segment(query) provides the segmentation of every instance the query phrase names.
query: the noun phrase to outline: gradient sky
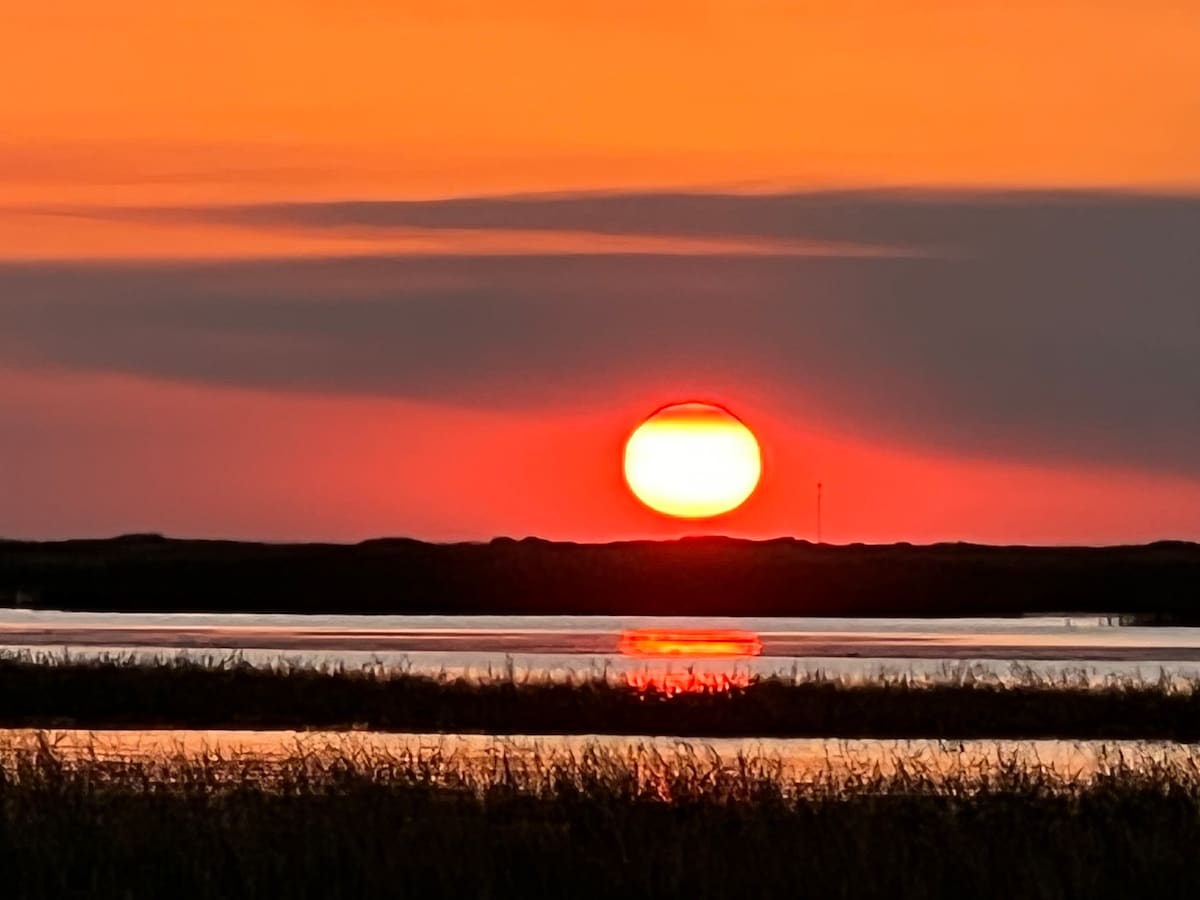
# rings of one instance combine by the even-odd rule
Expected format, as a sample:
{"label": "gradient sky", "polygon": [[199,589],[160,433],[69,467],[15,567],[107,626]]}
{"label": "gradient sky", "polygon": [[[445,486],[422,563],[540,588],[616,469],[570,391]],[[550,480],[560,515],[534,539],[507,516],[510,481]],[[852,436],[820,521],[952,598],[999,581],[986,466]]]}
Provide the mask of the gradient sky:
{"label": "gradient sky", "polygon": [[[148,0],[0,2],[0,352],[0,536],[54,538],[149,530],[181,535],[349,540],[390,533],[447,540],[525,534],[585,540],[717,531],[748,536],[813,535],[815,482],[825,483],[825,538],[836,541],[1118,542],[1200,537],[1200,5],[1159,1],[812,3],[783,0],[408,2],[308,0],[160,4]],[[678,524],[642,509],[620,483],[620,445],[639,419],[666,402],[719,400],[751,424],[765,446],[764,484],[746,506],[716,523]]]}

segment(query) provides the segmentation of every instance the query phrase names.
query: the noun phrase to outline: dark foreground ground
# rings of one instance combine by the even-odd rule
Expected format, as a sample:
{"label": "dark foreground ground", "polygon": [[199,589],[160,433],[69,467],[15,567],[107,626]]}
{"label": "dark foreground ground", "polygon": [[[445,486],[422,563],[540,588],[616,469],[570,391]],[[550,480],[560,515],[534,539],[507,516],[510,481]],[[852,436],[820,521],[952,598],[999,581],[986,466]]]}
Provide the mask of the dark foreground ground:
{"label": "dark foreground ground", "polygon": [[851,683],[815,677],[751,680],[743,686],[669,696],[598,677],[579,678],[573,683],[501,677],[485,681],[432,677],[381,670],[325,670],[300,666],[260,668],[236,659],[152,664],[120,659],[47,662],[13,655],[0,657],[0,727],[68,728],[311,729],[367,728],[386,731],[512,734],[650,734],[701,737],[1046,738],[1200,741],[1200,684],[1051,681],[1031,675],[1002,683],[966,675],[950,681],[889,677]]}
{"label": "dark foreground ground", "polygon": [[0,777],[0,868],[6,898],[423,898],[827,898],[1168,898],[1200,896],[1200,784],[1188,767],[1115,770],[1087,783],[1063,783],[1038,772],[1001,768],[987,776],[874,776],[791,788],[758,771],[718,774],[686,761],[634,766],[597,759],[515,774],[502,764],[467,780],[432,763],[297,759],[272,772],[244,763],[65,761],[48,748],[24,757],[4,756]]}
{"label": "dark foreground ground", "polygon": [[109,540],[44,543],[0,541],[0,604],[75,610],[384,613],[925,616],[1002,615],[1047,612],[1087,612],[1135,615],[1149,621],[1200,622],[1200,545],[1170,542],[1138,547],[1088,548],[991,547],[965,544],[828,546],[787,539],[757,542],[715,537],[592,545],[501,539],[479,544],[431,544],[405,539],[374,540],[355,545],[273,545],[131,536]]}

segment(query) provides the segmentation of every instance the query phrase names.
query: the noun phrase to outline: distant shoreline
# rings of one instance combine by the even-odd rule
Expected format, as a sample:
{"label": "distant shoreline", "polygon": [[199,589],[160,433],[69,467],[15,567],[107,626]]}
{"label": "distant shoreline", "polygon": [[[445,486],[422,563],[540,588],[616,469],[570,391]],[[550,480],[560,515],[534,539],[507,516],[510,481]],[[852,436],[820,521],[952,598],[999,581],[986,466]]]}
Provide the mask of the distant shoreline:
{"label": "distant shoreline", "polygon": [[492,615],[817,616],[930,617],[1089,614],[1121,616],[1131,623],[1200,624],[1200,544],[1168,541],[1139,546],[1092,547],[1033,547],[962,544],[820,545],[789,538],[759,541],[712,537],[588,544],[500,538],[487,543],[434,544],[410,539],[377,539],[355,544],[276,544],[170,539],[151,534],[108,539],[49,542],[0,541],[0,606],[83,611]]}

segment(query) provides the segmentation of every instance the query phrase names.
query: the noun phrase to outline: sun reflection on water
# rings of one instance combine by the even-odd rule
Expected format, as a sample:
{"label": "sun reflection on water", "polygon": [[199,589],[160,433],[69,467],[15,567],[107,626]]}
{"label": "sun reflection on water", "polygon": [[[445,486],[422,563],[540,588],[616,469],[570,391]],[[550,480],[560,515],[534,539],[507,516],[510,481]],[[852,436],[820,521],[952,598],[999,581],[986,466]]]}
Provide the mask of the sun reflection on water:
{"label": "sun reflection on water", "polygon": [[[732,662],[736,660],[761,655],[762,641],[752,632],[734,630],[708,629],[670,630],[634,629],[623,632],[620,637],[619,650],[625,656],[649,659],[696,659],[702,662],[715,659]],[[637,692],[673,696],[688,693],[717,693],[748,686],[752,677],[750,671],[739,671],[735,666],[714,668],[711,664],[700,667],[692,666],[682,669],[673,669],[669,665],[653,666],[625,673],[626,684]]]}
{"label": "sun reflection on water", "polygon": [[623,655],[641,657],[728,657],[757,656],[761,654],[762,645],[758,636],[751,632],[735,630],[707,629],[694,629],[666,631],[647,629],[625,630],[620,636],[619,649]]}
{"label": "sun reflection on water", "polygon": [[624,673],[626,684],[640,693],[653,693],[668,696],[676,696],[687,693],[719,693],[748,686],[751,680],[751,673],[742,671],[716,672],[712,671],[678,670],[663,668]]}

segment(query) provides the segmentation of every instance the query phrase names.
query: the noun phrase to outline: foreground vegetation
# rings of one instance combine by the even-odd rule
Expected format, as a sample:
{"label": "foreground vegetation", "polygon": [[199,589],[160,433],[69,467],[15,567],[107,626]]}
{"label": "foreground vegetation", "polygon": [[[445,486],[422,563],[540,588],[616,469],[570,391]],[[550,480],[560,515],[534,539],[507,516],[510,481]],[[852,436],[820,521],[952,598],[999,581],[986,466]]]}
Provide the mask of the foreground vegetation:
{"label": "foreground vegetation", "polygon": [[1049,679],[1025,671],[1003,680],[966,667],[933,679],[889,674],[856,682],[808,674],[737,681],[716,689],[673,695],[632,688],[613,675],[595,672],[565,681],[519,677],[511,673],[480,679],[421,675],[379,667],[353,669],[285,664],[259,668],[238,657],[194,659],[178,657],[148,663],[129,657],[88,659],[12,653],[0,656],[0,727],[341,729],[512,734],[647,734],[710,737],[1038,738],[1200,741],[1200,685],[1193,682],[1097,680],[1080,675]]}
{"label": "foreground vegetation", "polygon": [[869,897],[1156,897],[1200,896],[1200,781],[1195,758],[1117,757],[1086,778],[1004,760],[932,770],[918,760],[897,760],[893,773],[814,771],[804,781],[786,781],[770,760],[741,757],[724,761],[690,750],[667,756],[636,749],[541,757],[495,755],[483,761],[428,755],[304,753],[273,762],[209,756],[106,761],[85,754],[65,755],[44,740],[30,749],[0,748],[0,863],[6,897],[454,897]]}
{"label": "foreground vegetation", "polygon": [[715,537],[591,544],[499,539],[487,543],[435,544],[403,539],[373,540],[354,545],[280,544],[171,540],[150,534],[111,539],[52,542],[0,541],[0,605],[69,610],[343,613],[735,615],[948,616],[1078,612],[1143,615],[1174,623],[1200,622],[1200,545],[1171,541],[1136,547],[993,547],[967,544],[831,546],[788,539],[753,541]]}

